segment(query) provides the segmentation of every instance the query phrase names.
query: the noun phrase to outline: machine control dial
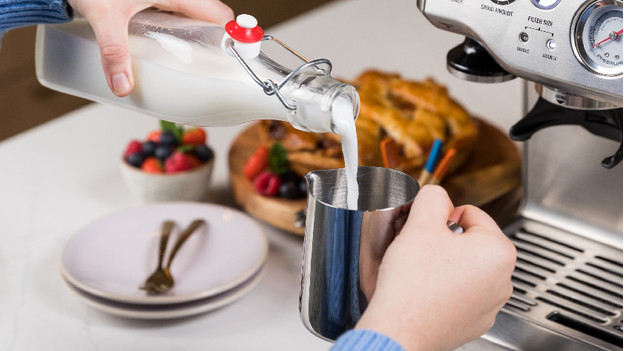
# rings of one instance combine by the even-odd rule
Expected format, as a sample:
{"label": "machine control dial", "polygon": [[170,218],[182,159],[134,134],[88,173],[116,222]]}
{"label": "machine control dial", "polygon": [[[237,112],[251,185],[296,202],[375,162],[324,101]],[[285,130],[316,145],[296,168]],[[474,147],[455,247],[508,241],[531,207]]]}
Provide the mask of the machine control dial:
{"label": "machine control dial", "polygon": [[554,8],[562,1],[560,0],[531,0],[532,3],[537,7],[543,10],[549,10]]}
{"label": "machine control dial", "polygon": [[572,40],[574,44],[575,53],[580,62],[587,68],[595,73],[606,76],[617,76],[622,75],[623,69],[623,44],[623,19],[622,0],[598,0],[591,3],[580,11],[575,20],[576,22]]}
{"label": "machine control dial", "polygon": [[508,5],[514,2],[516,0],[490,0],[494,3],[498,5]]}

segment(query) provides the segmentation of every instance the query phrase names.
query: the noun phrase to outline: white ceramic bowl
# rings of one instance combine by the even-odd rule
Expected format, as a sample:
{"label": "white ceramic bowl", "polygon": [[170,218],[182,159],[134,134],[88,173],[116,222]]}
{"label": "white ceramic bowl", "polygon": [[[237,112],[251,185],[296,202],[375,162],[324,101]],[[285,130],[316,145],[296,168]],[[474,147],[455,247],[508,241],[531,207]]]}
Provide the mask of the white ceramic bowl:
{"label": "white ceramic bowl", "polygon": [[135,198],[144,203],[171,201],[201,201],[207,199],[207,193],[211,178],[214,162],[214,156],[212,160],[192,169],[185,171],[173,173],[164,173],[160,174],[143,172],[138,168],[132,166],[122,159],[120,161],[120,167],[122,175],[129,190]]}

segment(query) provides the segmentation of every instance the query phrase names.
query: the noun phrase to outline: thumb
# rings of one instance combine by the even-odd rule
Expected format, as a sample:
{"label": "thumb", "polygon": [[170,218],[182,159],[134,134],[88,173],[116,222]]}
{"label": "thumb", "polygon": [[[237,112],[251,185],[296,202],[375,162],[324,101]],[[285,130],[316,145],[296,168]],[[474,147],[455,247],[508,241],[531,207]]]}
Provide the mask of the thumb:
{"label": "thumb", "polygon": [[419,190],[411,208],[409,216],[405,227],[417,228],[427,230],[438,230],[446,227],[446,223],[454,209],[452,202],[447,193],[442,187],[435,185],[426,185]]}
{"label": "thumb", "polygon": [[101,56],[101,63],[109,87],[114,94],[120,97],[126,96],[132,91],[134,84],[128,40],[128,34],[127,29],[130,16],[119,16],[119,13],[108,11],[108,13],[103,13],[95,14],[92,19],[85,15],[92,26],[96,36]]}

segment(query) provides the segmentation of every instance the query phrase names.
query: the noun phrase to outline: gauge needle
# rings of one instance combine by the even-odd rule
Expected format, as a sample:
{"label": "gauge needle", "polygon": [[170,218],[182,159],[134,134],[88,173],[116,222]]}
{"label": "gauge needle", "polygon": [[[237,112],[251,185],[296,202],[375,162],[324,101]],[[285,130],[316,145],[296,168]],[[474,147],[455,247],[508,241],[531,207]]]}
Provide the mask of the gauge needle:
{"label": "gauge needle", "polygon": [[600,45],[605,42],[610,41],[608,40],[613,40],[617,39],[617,37],[623,33],[623,30],[618,31],[620,32],[614,32],[610,33],[609,37],[599,42],[592,47],[593,48],[594,48]]}

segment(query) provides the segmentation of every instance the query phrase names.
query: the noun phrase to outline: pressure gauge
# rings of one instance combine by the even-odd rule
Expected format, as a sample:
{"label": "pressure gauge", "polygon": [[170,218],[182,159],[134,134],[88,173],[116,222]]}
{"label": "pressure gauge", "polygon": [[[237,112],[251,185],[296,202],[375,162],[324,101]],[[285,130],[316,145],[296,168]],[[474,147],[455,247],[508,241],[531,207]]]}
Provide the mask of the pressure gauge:
{"label": "pressure gauge", "polygon": [[600,0],[591,2],[589,5],[580,11],[576,18],[575,28],[572,40],[574,44],[575,53],[580,62],[591,71],[598,74],[606,76],[617,76],[622,75],[623,69],[623,51],[622,39],[623,27],[623,18],[622,1],[618,0]]}

